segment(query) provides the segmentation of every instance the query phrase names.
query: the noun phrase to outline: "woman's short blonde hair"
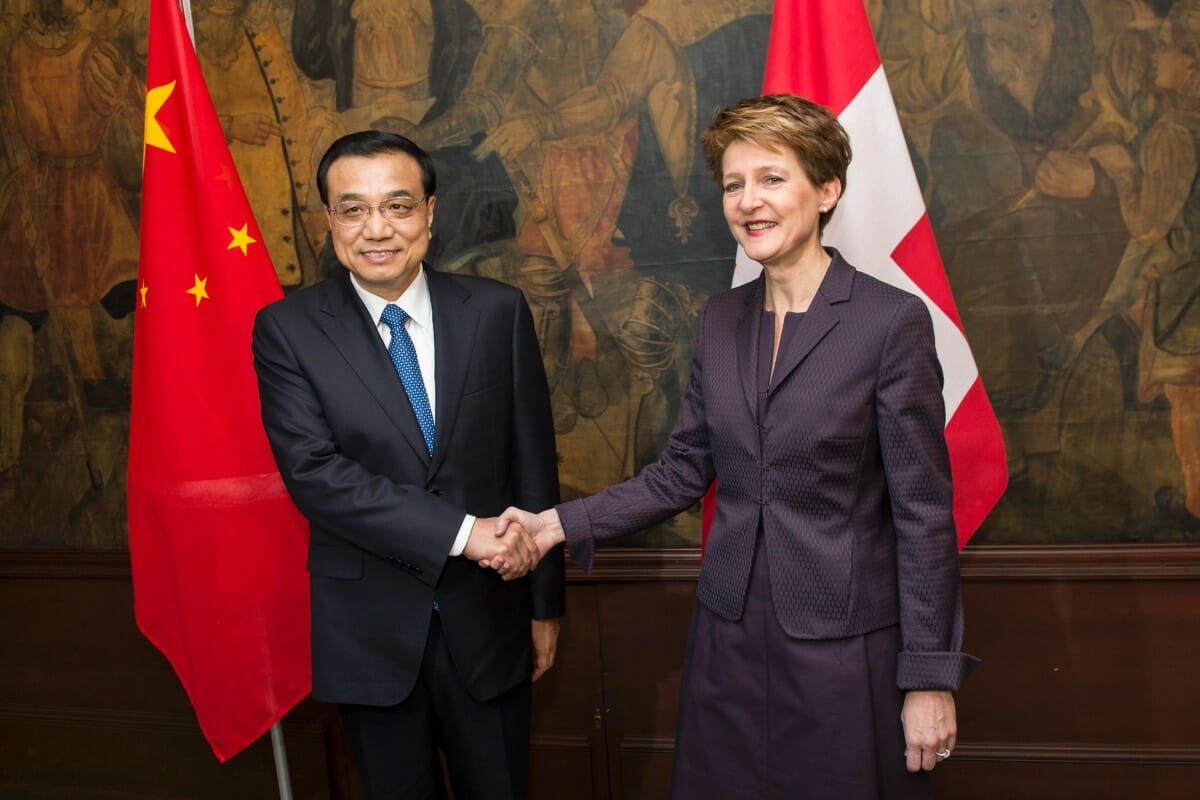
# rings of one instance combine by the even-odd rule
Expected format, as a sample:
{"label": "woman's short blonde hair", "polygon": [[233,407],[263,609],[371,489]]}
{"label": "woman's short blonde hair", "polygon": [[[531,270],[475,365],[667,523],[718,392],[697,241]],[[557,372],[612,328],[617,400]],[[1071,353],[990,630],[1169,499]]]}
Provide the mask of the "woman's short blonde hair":
{"label": "woman's short blonde hair", "polygon": [[[716,110],[711,123],[702,136],[707,165],[718,185],[722,183],[724,154],[730,143],[744,141],[772,150],[788,147],[793,151],[812,183],[819,187],[834,179],[839,180],[844,193],[846,186],[846,176],[852,153],[848,135],[838,120],[827,108],[799,96],[790,94],[774,94],[744,99],[732,106]],[[833,213],[832,209],[820,216],[819,226],[822,231]]]}

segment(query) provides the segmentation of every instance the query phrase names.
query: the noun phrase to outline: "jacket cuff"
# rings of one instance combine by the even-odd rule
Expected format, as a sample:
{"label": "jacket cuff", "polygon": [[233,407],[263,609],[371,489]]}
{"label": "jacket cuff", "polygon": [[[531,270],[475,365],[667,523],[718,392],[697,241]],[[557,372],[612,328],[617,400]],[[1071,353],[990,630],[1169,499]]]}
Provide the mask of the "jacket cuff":
{"label": "jacket cuff", "polygon": [[594,541],[591,535],[591,523],[585,505],[585,499],[579,499],[555,506],[564,532],[566,547],[573,561],[587,574],[591,573],[594,557]]}
{"label": "jacket cuff", "polygon": [[898,688],[903,691],[914,690],[948,690],[955,691],[980,662],[978,658],[965,653],[955,652],[900,652],[898,661],[897,678]]}

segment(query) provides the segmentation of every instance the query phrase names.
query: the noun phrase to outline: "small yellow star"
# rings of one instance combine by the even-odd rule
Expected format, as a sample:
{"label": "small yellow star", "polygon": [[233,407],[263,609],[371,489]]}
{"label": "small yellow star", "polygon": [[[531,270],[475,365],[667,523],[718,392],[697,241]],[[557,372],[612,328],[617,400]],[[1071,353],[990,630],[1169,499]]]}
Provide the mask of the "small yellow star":
{"label": "small yellow star", "polygon": [[175,80],[167,84],[149,89],[146,95],[144,134],[144,145],[157,147],[171,153],[177,152],[167,135],[156,118],[156,116],[171,95],[176,85]]}
{"label": "small yellow star", "polygon": [[233,237],[226,250],[237,248],[241,249],[243,255],[248,255],[248,245],[258,242],[248,234],[248,222],[239,229],[235,229],[229,226],[228,230]]}
{"label": "small yellow star", "polygon": [[207,278],[201,278],[195,274],[195,283],[193,287],[186,292],[195,296],[196,300],[196,307],[199,307],[202,299],[210,299],[206,289]]}
{"label": "small yellow star", "polygon": [[147,295],[150,288],[143,282],[142,286],[139,289],[140,296],[141,302],[141,307],[146,309],[147,305]]}

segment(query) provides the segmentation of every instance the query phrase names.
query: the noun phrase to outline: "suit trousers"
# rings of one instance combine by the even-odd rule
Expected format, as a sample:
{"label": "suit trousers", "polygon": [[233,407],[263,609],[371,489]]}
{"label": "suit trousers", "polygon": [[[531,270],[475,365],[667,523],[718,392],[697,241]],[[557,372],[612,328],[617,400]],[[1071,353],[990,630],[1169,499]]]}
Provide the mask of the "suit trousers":
{"label": "suit trousers", "polygon": [[343,730],[368,800],[445,800],[446,792],[439,750],[444,759],[456,800],[523,800],[527,796],[531,702],[531,681],[526,681],[492,700],[476,701],[468,692],[460,678],[442,634],[439,614],[434,611],[420,674],[411,694],[398,705],[384,707],[338,704]]}

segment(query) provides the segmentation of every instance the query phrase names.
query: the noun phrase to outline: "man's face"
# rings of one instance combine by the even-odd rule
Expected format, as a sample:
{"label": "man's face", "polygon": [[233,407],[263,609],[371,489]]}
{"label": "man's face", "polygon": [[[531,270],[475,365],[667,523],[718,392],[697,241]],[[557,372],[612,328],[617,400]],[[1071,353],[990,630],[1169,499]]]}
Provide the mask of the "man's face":
{"label": "man's face", "polygon": [[436,198],[424,196],[419,163],[412,157],[403,153],[388,153],[370,157],[350,156],[340,158],[331,165],[327,174],[327,195],[331,208],[345,201],[356,201],[373,206],[393,198],[409,198],[421,202],[405,220],[391,220],[377,208],[371,209],[366,221],[358,225],[342,225],[328,212],[333,247],[339,261],[354,274],[364,289],[390,301],[397,299],[415,278],[428,248]]}

